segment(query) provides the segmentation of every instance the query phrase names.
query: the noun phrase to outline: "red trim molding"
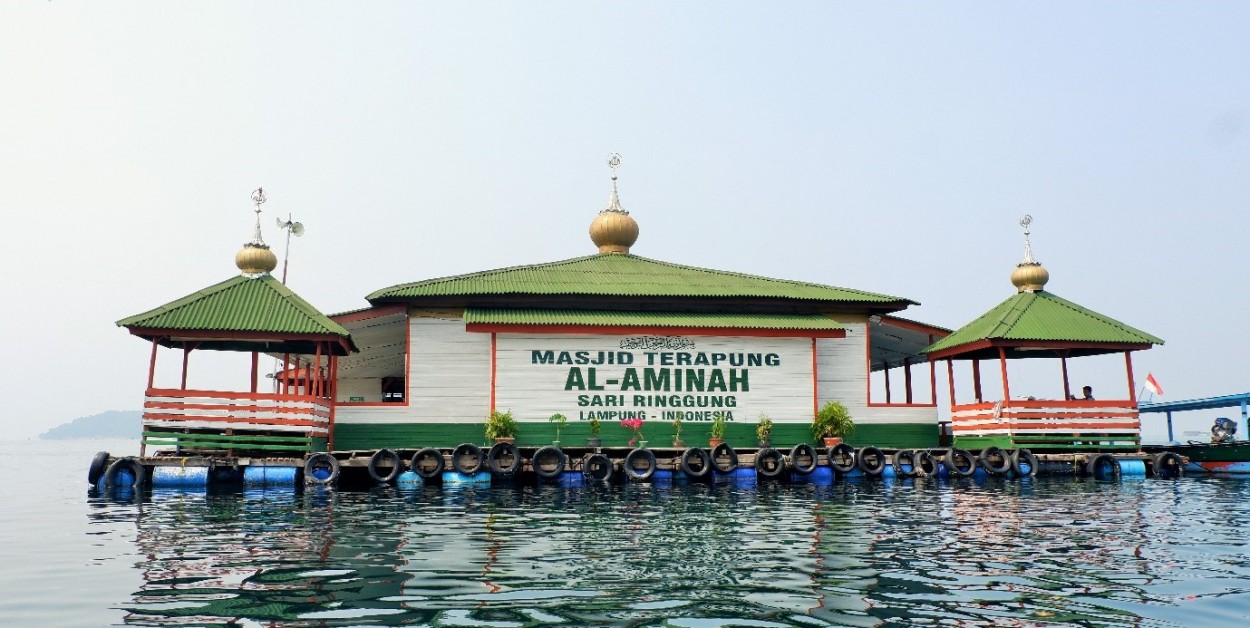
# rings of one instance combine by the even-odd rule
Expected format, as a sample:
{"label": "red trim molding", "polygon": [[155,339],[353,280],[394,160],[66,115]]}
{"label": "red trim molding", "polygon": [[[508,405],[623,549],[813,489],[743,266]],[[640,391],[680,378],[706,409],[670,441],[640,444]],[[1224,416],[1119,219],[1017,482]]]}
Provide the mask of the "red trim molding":
{"label": "red trim molding", "polygon": [[678,327],[609,326],[583,325],[538,325],[471,323],[466,325],[466,331],[478,333],[534,333],[557,334],[623,335],[640,334],[702,336],[767,337],[821,338],[846,338],[846,330],[823,330],[724,328]]}
{"label": "red trim molding", "polygon": [[929,354],[929,359],[956,358],[963,354],[991,348],[1017,348],[1026,347],[1031,348],[1060,350],[1067,349],[1105,349],[1113,351],[1124,351],[1145,350],[1154,346],[1148,343],[1077,342],[1069,341],[1021,341],[1017,340],[1007,341],[992,339],[983,339],[934,352]]}

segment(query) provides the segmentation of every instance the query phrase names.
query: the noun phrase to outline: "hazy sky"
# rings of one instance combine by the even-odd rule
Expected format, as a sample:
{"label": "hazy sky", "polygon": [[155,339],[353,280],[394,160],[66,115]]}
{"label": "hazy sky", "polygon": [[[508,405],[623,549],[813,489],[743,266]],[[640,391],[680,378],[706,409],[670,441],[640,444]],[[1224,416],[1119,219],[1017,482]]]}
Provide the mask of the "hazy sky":
{"label": "hazy sky", "polygon": [[[1032,213],[1034,255],[1051,271],[1050,291],[1166,339],[1167,345],[1133,356],[1138,378],[1152,371],[1171,399],[1246,392],[1250,338],[1240,327],[1250,308],[1246,291],[1250,181],[1250,4],[1235,2],[886,2],[196,3],[0,2],[0,260],[3,264],[4,437],[27,438],[76,416],[141,407],[150,347],[113,323],[235,275],[232,256],[251,235],[250,191],[266,188],[265,236],[281,256],[284,243],[272,219],[291,213],[308,231],[292,245],[290,286],[324,312],[363,308],[365,293],[400,282],[591,254],[587,226],[607,199],[607,154],[619,151],[621,201],[642,226],[635,254],[680,263],[883,292],[922,302],[902,315],[955,329],[1012,294],[1008,275],[1024,253],[1018,217]],[[1074,362],[1074,377],[1101,390],[1124,388],[1123,362]],[[215,368],[193,360],[192,384]],[[1012,379],[1012,394],[1032,394],[1034,385]],[[1036,394],[1059,385],[1052,372]],[[229,374],[245,381],[247,363]]]}

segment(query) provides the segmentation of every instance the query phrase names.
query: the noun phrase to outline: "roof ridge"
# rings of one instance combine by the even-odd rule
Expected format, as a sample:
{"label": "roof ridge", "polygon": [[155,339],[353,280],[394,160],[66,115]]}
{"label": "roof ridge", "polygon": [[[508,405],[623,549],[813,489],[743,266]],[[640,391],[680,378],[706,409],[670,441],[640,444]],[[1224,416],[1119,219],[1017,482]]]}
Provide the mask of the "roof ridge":
{"label": "roof ridge", "polygon": [[[757,290],[768,293],[786,293],[786,289],[837,292],[841,297],[823,297],[830,300],[870,300],[911,304],[919,303],[902,297],[807,281],[800,281],[683,264],[630,254],[594,254],[585,256],[535,264],[520,265],[441,277],[389,286],[372,292],[364,298],[372,302],[379,299],[402,299],[405,292],[435,291],[444,286],[454,289],[457,282],[469,283],[480,279],[486,287],[479,287],[472,291],[466,290],[465,294],[501,294],[530,293],[523,287],[526,282],[547,281],[548,285],[558,287],[550,293],[569,294],[602,294],[599,290],[585,289],[585,280],[574,276],[571,269],[562,274],[557,270],[550,276],[541,275],[547,271],[586,263],[585,272],[593,273],[637,274],[640,279],[646,279],[649,273],[662,276],[665,270],[672,270],[674,278],[685,272],[688,286],[699,283],[699,276],[713,279],[755,282]],[[537,277],[524,275],[530,272],[539,273]],[[651,271],[642,271],[646,267],[651,267]],[[802,299],[819,297],[795,297]]]}
{"label": "roof ridge", "polygon": [[721,270],[688,265],[634,255],[633,257],[650,262],[674,268],[680,268],[699,271],[719,275],[729,275],[742,278],[754,279],[777,283],[783,283],[789,285],[797,285],[816,288],[833,288],[866,296],[883,297],[905,300],[898,297],[856,289],[804,281],[784,279],[735,271]]}
{"label": "roof ridge", "polygon": [[1009,299],[1005,303],[1009,304],[1004,313],[991,331],[985,335],[988,337],[1005,337],[1037,301],[1036,293],[1022,292]]}
{"label": "roof ridge", "polygon": [[379,293],[417,286],[435,285],[452,281],[467,279],[506,272],[543,267],[555,267],[597,257],[601,254],[589,255],[550,262],[517,265],[433,278],[412,282],[407,282],[385,287],[372,292],[365,296],[367,301]]}

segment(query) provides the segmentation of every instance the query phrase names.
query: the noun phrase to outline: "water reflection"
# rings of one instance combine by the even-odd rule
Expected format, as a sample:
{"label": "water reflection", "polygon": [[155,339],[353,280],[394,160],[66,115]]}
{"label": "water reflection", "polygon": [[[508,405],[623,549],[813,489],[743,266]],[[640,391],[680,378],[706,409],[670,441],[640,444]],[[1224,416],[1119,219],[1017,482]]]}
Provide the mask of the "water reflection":
{"label": "water reflection", "polygon": [[92,522],[134,521],[143,586],[125,606],[127,623],[138,625],[266,625],[299,626],[426,625],[444,626],[635,625],[868,625],[927,623],[977,624],[1067,622],[1104,625],[1217,622],[1250,613],[1250,561],[1246,556],[1249,483],[1212,480],[1109,482],[1047,478],[1034,480],[974,479],[840,482],[831,486],[733,485],[524,486],[399,489],[384,487],[365,492],[317,490],[158,492],[92,497]]}

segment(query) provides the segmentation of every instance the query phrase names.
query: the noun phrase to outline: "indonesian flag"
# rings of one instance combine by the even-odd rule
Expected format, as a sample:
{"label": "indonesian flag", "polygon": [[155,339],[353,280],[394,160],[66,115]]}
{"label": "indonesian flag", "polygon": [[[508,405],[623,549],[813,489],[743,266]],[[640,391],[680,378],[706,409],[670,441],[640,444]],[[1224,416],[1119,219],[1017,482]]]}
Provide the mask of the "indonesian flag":
{"label": "indonesian flag", "polygon": [[1163,395],[1163,390],[1152,374],[1148,373],[1145,383],[1145,388],[1149,390],[1156,395]]}

